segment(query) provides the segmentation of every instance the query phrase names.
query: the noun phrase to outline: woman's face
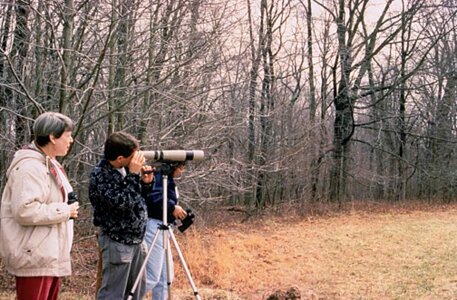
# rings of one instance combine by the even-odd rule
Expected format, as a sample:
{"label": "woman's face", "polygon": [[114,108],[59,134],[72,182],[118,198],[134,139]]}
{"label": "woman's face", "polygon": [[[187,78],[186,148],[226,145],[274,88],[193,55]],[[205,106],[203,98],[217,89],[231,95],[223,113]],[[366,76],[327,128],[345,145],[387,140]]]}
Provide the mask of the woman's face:
{"label": "woman's face", "polygon": [[73,139],[71,135],[73,133],[70,131],[66,131],[58,138],[54,138],[56,137],[51,136],[51,141],[53,141],[54,149],[55,156],[65,156],[68,152],[70,148],[71,143],[73,143]]}
{"label": "woman's face", "polygon": [[173,178],[180,178],[185,170],[185,166],[183,165],[181,165],[177,167],[174,171],[172,175],[173,175]]}

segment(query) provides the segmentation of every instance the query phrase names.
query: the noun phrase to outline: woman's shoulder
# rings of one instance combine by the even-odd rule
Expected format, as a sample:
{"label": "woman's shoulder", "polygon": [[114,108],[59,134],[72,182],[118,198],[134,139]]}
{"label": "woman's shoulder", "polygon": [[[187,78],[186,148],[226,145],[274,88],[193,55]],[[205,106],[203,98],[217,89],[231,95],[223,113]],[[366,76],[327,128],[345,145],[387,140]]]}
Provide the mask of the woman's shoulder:
{"label": "woman's shoulder", "polygon": [[45,157],[34,151],[30,150],[20,150],[16,152],[16,153],[10,166],[10,172],[16,171],[25,172],[36,172],[45,173],[47,172],[46,163]]}

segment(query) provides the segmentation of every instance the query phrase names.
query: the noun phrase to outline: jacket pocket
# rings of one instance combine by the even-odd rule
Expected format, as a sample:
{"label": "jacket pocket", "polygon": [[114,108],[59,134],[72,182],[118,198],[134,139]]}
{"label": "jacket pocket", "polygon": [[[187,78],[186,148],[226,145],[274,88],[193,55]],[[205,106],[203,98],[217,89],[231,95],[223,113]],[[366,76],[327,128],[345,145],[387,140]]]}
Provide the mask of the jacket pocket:
{"label": "jacket pocket", "polygon": [[23,249],[26,255],[31,257],[31,268],[40,267],[53,267],[58,260],[60,247],[57,230],[56,226],[37,226],[34,231],[36,232],[32,234],[30,242]]}
{"label": "jacket pocket", "polygon": [[109,250],[110,262],[113,264],[121,264],[128,263],[132,262],[134,250],[133,249],[134,246],[128,245],[113,241],[112,240],[109,246]]}
{"label": "jacket pocket", "polygon": [[57,257],[56,253],[58,248],[58,244],[55,244],[56,240],[52,235],[53,228],[46,226],[36,226],[31,230],[27,230],[23,236],[23,240],[22,244],[17,245],[16,251],[10,250],[9,254],[8,264],[12,266],[16,269],[33,269],[45,267],[49,267],[50,265]]}

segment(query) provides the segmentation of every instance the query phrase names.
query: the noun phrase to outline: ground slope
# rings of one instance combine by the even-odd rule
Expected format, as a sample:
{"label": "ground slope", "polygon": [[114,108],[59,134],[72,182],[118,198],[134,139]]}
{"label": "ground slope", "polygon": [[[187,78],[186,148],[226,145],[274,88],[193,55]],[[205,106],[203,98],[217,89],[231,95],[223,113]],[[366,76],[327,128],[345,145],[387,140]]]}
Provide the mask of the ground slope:
{"label": "ground slope", "polygon": [[[301,294],[302,299],[457,299],[457,206],[428,206],[417,208],[386,208],[367,211],[357,209],[316,217],[310,216],[287,218],[273,217],[253,217],[245,222],[227,222],[215,227],[205,225],[193,226],[183,234],[176,232],[178,243],[202,299],[265,299],[276,290],[286,290],[294,286]],[[74,264],[74,275],[64,281],[64,299],[94,299],[97,256],[95,238],[88,238],[76,243],[73,254]],[[191,286],[187,281],[181,262],[176,260],[176,281],[173,287],[174,299],[193,299]],[[14,286],[11,278],[1,269],[0,287],[7,293]],[[10,299],[6,296],[0,299]]]}

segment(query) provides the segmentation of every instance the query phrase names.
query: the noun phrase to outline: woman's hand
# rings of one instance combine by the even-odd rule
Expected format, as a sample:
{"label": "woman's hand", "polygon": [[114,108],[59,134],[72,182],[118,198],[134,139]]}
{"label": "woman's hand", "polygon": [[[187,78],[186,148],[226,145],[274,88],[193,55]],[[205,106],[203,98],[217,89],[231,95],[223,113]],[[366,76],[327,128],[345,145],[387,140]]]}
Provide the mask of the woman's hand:
{"label": "woman's hand", "polygon": [[179,205],[175,205],[175,209],[174,209],[173,213],[172,213],[175,218],[183,220],[181,219],[183,219],[187,216],[187,212],[180,206]]}
{"label": "woman's hand", "polygon": [[69,214],[71,219],[76,219],[78,216],[79,202],[75,202],[69,205],[70,210]]}

